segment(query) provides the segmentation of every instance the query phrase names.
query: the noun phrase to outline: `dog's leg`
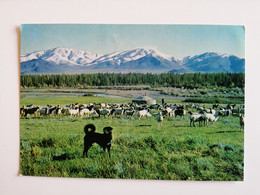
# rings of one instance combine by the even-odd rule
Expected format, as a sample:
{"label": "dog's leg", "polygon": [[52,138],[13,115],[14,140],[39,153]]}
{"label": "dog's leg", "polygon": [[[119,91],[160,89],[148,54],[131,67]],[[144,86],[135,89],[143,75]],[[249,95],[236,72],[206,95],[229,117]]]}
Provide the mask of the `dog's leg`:
{"label": "dog's leg", "polygon": [[87,158],[87,152],[85,148],[84,147],[83,155],[83,159],[86,155]]}
{"label": "dog's leg", "polygon": [[111,157],[110,152],[111,145],[108,145],[107,148],[107,152],[108,150],[109,157]]}
{"label": "dog's leg", "polygon": [[103,147],[103,157],[105,154],[106,147]]}
{"label": "dog's leg", "polygon": [[108,147],[107,150],[108,150],[109,158],[111,157],[110,152],[110,147]]}
{"label": "dog's leg", "polygon": [[110,158],[110,149],[111,145],[109,145],[101,148],[103,148],[103,155],[105,155],[105,152],[107,148],[107,150]]}
{"label": "dog's leg", "polygon": [[88,154],[88,151],[91,146],[92,145],[88,145],[86,146],[85,144],[83,154],[83,159],[85,156],[88,157],[87,152]]}

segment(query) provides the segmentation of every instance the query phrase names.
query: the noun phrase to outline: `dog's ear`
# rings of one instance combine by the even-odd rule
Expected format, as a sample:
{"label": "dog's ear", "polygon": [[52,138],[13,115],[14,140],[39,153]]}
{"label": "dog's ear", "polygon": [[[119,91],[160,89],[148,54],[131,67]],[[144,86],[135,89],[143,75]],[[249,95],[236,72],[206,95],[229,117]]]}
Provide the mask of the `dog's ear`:
{"label": "dog's ear", "polygon": [[113,129],[112,127],[105,127],[104,126],[103,131],[105,134],[110,134]]}

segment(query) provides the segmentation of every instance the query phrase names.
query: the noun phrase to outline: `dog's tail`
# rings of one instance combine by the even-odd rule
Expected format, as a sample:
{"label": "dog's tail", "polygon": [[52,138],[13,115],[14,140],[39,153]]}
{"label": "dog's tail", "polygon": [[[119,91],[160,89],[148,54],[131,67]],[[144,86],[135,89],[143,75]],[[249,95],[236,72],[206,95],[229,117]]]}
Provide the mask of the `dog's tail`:
{"label": "dog's tail", "polygon": [[107,126],[109,127],[104,127],[103,130],[104,134],[110,134],[113,129],[114,128]]}
{"label": "dog's tail", "polygon": [[[88,124],[84,127],[84,131],[86,134],[91,132],[95,132],[96,128],[93,124]],[[90,132],[89,130],[90,128]]]}

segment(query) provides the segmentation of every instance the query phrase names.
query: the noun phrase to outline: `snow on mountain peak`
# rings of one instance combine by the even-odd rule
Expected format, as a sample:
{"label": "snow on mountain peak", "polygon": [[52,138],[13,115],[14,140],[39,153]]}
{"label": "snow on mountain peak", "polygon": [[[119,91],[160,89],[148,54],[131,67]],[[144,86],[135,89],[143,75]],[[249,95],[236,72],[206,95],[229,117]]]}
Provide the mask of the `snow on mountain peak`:
{"label": "snow on mountain peak", "polygon": [[35,59],[41,59],[46,61],[53,62],[56,64],[76,65],[81,65],[90,63],[101,56],[100,54],[96,54],[76,49],[69,48],[65,48],[57,47],[59,48],[55,48],[43,51],[35,52],[21,56],[21,62],[29,61]]}
{"label": "snow on mountain peak", "polygon": [[172,57],[174,56],[167,55],[155,49],[145,48],[140,48],[124,51],[119,51],[104,55],[96,54],[90,52],[69,48],[60,48],[60,47],[43,51],[39,51],[23,55],[21,55],[21,71],[23,74],[34,73],[72,73],[72,69],[75,72],[96,72],[100,71],[121,72],[133,71],[150,72],[195,72],[219,72],[224,71],[233,72],[243,72],[244,68],[245,60],[236,57],[236,56],[214,52],[207,52],[199,55],[189,56],[179,59]]}
{"label": "snow on mountain peak", "polygon": [[93,62],[93,64],[96,64],[110,61],[117,65],[119,65],[122,63],[124,63],[137,60],[144,57],[149,56],[157,58],[160,58],[171,62],[175,62],[176,61],[174,57],[164,54],[158,51],[153,49],[138,48],[134,49],[120,52],[115,52],[102,56]]}
{"label": "snow on mountain peak", "polygon": [[101,55],[97,54],[93,54],[93,53],[80,50],[76,49],[68,48],[55,48],[53,49],[47,50],[43,56],[41,58],[47,61],[52,61],[58,63],[58,64],[63,63],[70,63],[76,65],[80,65],[89,63],[93,61]]}
{"label": "snow on mountain peak", "polygon": [[40,58],[45,52],[46,51],[36,51],[38,52],[34,52],[22,55],[20,57],[21,62],[30,61],[31,60]]}

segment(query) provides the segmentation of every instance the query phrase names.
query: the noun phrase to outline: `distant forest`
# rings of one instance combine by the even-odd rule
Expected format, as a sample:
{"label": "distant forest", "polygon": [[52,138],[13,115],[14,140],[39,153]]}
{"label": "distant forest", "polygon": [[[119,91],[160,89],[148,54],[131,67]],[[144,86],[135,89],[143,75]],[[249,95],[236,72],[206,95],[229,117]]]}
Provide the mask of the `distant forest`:
{"label": "distant forest", "polygon": [[119,73],[97,73],[95,74],[75,74],[71,75],[67,74],[47,75],[21,75],[21,83],[20,83],[22,87],[77,87],[100,86],[109,86],[132,85],[150,85],[156,87],[158,86],[173,87],[198,88],[203,87],[238,87],[243,88],[245,84],[245,73],[186,73],[182,74],[178,73],[168,73],[156,74],[148,73],[144,74],[140,73],[129,73],[125,74]]}

